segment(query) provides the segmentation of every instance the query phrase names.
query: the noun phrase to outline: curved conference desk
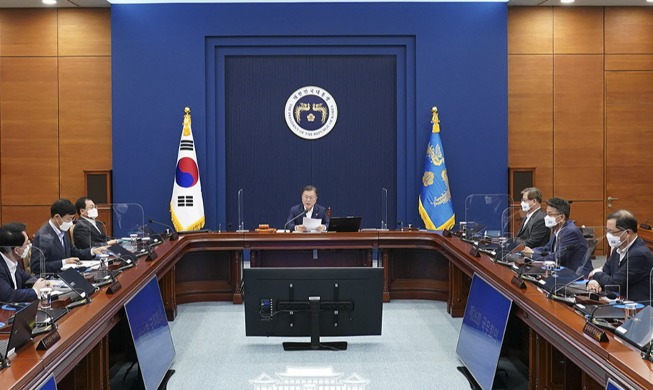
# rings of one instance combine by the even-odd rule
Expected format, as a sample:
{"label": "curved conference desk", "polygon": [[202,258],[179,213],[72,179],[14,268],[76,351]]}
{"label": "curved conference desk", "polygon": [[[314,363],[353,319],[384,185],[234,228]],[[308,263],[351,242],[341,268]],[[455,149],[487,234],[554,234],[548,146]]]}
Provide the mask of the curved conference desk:
{"label": "curved conference desk", "polygon": [[425,299],[446,301],[452,317],[463,315],[472,274],[477,273],[513,301],[514,315],[518,328],[515,334],[506,334],[506,340],[521,339],[522,355],[529,372],[529,388],[574,388],[603,389],[609,376],[628,388],[653,389],[653,363],[642,359],[635,348],[608,334],[608,342],[598,342],[582,333],[586,321],[565,304],[548,299],[532,283],[522,290],[511,283],[513,272],[508,268],[497,264],[483,254],[479,257],[470,256],[470,246],[455,237],[447,238],[436,232],[367,231],[355,233],[293,234],[237,233],[201,233],[182,236],[176,241],[167,241],[156,248],[157,258],[153,261],[140,260],[136,267],[117,276],[123,288],[111,296],[103,289],[94,295],[91,303],[74,309],[57,323],[61,339],[46,351],[37,350],[36,345],[42,336],[36,338],[11,357],[12,366],[0,371],[0,389],[19,389],[32,387],[53,373],[60,389],[107,389],[109,381],[109,357],[112,350],[107,334],[124,319],[123,305],[154,275],[158,278],[169,320],[175,320],[178,304],[189,302],[223,300],[242,303],[243,292],[241,278],[244,257],[249,256],[251,267],[280,266],[320,267],[325,266],[384,266],[384,299]]}

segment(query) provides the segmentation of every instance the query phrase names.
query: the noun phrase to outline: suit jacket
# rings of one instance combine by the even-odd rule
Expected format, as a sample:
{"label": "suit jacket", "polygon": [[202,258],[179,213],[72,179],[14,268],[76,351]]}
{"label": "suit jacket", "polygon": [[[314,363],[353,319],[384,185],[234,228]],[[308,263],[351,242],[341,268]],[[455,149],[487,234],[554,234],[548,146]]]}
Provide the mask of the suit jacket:
{"label": "suit jacket", "polygon": [[589,274],[593,268],[590,260],[583,265],[588,248],[587,242],[581,231],[572,220],[567,220],[563,225],[556,239],[556,235],[552,233],[550,239],[546,245],[542,247],[533,248],[534,252],[533,259],[539,261],[555,261],[557,257],[559,260],[559,265],[567,267],[575,272],[582,266],[582,271],[583,275]]}
{"label": "suit jacket", "polygon": [[76,248],[83,249],[106,245],[107,239],[103,224],[100,222],[96,222],[97,228],[94,227],[91,222],[83,218],[80,218],[75,225],[73,232],[74,241]]}
{"label": "suit jacket", "polygon": [[629,248],[626,256],[620,265],[618,252],[614,250],[604,265],[601,272],[596,272],[591,279],[597,280],[604,290],[616,285],[620,286],[620,294],[630,300],[639,301],[644,301],[649,299],[650,290],[651,286],[650,281],[650,274],[653,267],[653,255],[643,240],[639,236]]}
{"label": "suit jacket", "polygon": [[516,236],[518,242],[530,248],[545,246],[550,237],[550,230],[545,226],[544,219],[545,214],[541,209],[537,209],[530,218],[527,223],[522,225]]}
{"label": "suit jacket", "polygon": [[[301,204],[291,207],[289,215],[287,219],[288,222],[287,227],[292,231],[294,230],[296,225],[301,225],[303,217],[297,217],[305,211],[303,204]],[[317,204],[313,206],[312,218],[317,219],[321,219],[323,225],[328,226],[329,222],[329,218],[326,214],[326,208]]]}
{"label": "suit jacket", "polygon": [[33,273],[37,275],[41,273],[40,261],[43,256],[45,257],[45,272],[50,273],[55,273],[60,271],[62,267],[62,260],[71,257],[77,257],[81,259],[89,259],[93,258],[90,248],[81,250],[72,245],[68,232],[64,232],[63,238],[64,242],[63,247],[60,241],[57,234],[47,221],[39,230],[36,234],[33,241],[33,248],[31,253],[30,266]]}
{"label": "suit jacket", "polygon": [[31,288],[25,288],[25,283],[31,276],[19,266],[16,270],[15,279],[16,277],[16,284],[18,288],[14,288],[14,286],[9,269],[6,264],[4,259],[0,257],[0,301],[5,302],[30,302],[35,300],[38,298],[36,292]]}

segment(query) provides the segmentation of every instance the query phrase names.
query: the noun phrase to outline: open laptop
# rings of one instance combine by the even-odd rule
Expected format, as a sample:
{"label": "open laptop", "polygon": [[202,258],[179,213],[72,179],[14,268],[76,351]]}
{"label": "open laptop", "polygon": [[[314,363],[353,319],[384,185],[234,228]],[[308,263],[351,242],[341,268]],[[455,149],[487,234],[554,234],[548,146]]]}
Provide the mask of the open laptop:
{"label": "open laptop", "polygon": [[587,318],[591,318],[611,320],[618,319],[625,319],[625,312],[624,308],[618,305],[610,304],[596,305],[598,304],[585,304],[577,303],[574,305],[574,309]]}
{"label": "open laptop", "polygon": [[540,279],[536,284],[540,288],[551,294],[558,294],[565,291],[565,288],[577,280],[581,279],[583,277],[580,275],[576,275],[575,270],[571,270],[563,266],[562,268],[555,270],[552,274],[545,278]]}
{"label": "open laptop", "polygon": [[360,228],[362,217],[358,216],[349,216],[345,217],[331,217],[329,222],[328,231],[337,232],[356,232],[360,230]]}
{"label": "open laptop", "polygon": [[33,301],[28,305],[18,310],[14,316],[9,338],[0,340],[0,358],[4,359],[24,345],[32,336],[32,330],[35,325],[35,320],[38,308],[38,301]]}
{"label": "open laptop", "polygon": [[642,350],[646,349],[653,338],[653,308],[650,306],[646,306],[635,315],[626,321],[615,330],[615,334]]}
{"label": "open laptop", "polygon": [[115,244],[108,247],[108,252],[112,255],[126,263],[136,263],[137,259],[137,255],[133,253],[119,244]]}
{"label": "open laptop", "polygon": [[77,271],[72,269],[68,269],[59,273],[60,278],[75,294],[76,299],[73,299],[73,303],[69,304],[66,308],[70,308],[78,305],[77,302],[84,301],[88,301],[91,295],[97,291],[97,288],[87,280]]}

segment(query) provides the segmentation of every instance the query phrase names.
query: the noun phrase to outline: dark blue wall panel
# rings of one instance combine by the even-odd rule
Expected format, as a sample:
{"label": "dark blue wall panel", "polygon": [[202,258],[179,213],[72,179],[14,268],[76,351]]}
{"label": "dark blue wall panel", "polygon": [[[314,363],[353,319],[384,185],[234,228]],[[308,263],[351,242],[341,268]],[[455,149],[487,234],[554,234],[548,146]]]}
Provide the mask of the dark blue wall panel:
{"label": "dark blue wall panel", "polygon": [[[226,227],[228,198],[226,182],[225,140],[220,138],[219,128],[225,119],[220,116],[224,97],[214,71],[222,66],[220,54],[207,59],[208,43],[213,39],[272,37],[329,37],[336,40],[359,36],[391,41],[397,37],[408,37],[413,44],[407,47],[406,63],[397,64],[398,105],[396,114],[397,126],[395,185],[389,189],[396,219],[422,226],[417,211],[417,197],[425,149],[430,131],[430,107],[436,104],[439,108],[444,148],[455,209],[459,219],[464,215],[464,198],[471,193],[507,193],[507,24],[505,3],[442,3],[312,4],[289,4],[112,5],[113,117],[114,202],[141,202],[147,218],[170,220],[168,211],[184,106],[192,107],[193,129],[202,179],[208,228]],[[245,207],[255,207],[258,198],[272,192],[280,199],[297,198],[297,188],[278,187],[247,190]],[[380,189],[370,189],[370,197],[378,198]],[[260,220],[249,223],[266,222],[277,225],[276,221]],[[347,194],[329,194],[330,199]],[[286,210],[290,204],[281,204],[280,208]],[[351,171],[353,178],[362,171]]]}

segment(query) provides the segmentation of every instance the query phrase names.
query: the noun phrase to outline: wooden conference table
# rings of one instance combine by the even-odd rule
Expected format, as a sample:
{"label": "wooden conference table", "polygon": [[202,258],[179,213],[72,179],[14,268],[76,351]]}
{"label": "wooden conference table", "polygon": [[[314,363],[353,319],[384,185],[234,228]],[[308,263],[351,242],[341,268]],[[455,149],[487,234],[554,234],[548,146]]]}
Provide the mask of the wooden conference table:
{"label": "wooden conference table", "polygon": [[234,233],[201,233],[182,236],[176,241],[167,241],[156,248],[157,258],[153,261],[140,260],[135,268],[130,269],[117,276],[123,289],[109,296],[104,288],[93,296],[91,303],[74,309],[57,323],[61,339],[46,351],[36,350],[36,344],[42,336],[36,337],[11,358],[12,366],[0,371],[0,389],[19,389],[32,387],[53,373],[60,389],[109,389],[109,331],[124,319],[123,305],[152,277],[158,277],[167,314],[171,321],[177,316],[177,304],[190,302],[224,300],[241,303],[243,294],[241,281],[244,254],[249,253],[251,267],[268,266],[384,266],[384,299],[426,299],[447,301],[451,316],[461,316],[464,312],[471,275],[477,273],[514,302],[514,313],[522,333],[527,334],[524,348],[529,368],[529,388],[577,388],[602,389],[608,377],[615,378],[628,388],[649,389],[653,387],[653,363],[641,359],[639,352],[629,345],[609,335],[609,341],[600,343],[583,334],[584,319],[562,303],[547,299],[532,283],[522,290],[510,283],[513,273],[509,268],[497,264],[482,253],[480,258],[470,255],[470,245],[454,237],[447,238],[435,232],[367,231],[354,233],[294,234]]}

